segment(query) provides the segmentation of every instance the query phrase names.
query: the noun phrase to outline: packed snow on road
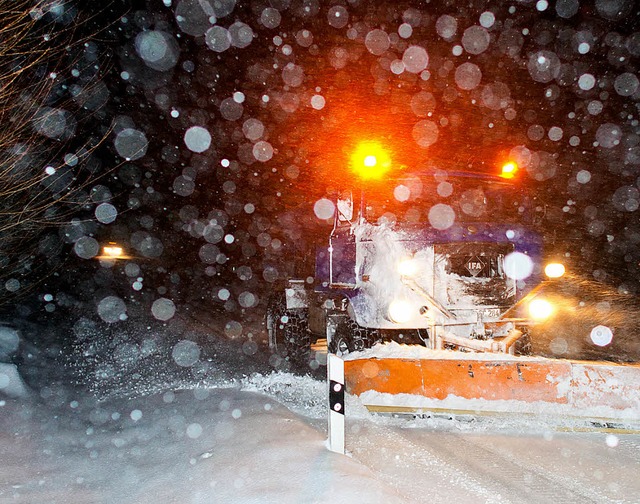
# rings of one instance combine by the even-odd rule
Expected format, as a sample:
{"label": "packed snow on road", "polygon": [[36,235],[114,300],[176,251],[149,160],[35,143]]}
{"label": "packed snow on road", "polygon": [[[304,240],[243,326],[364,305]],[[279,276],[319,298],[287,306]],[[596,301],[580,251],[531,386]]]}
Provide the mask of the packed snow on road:
{"label": "packed snow on road", "polygon": [[[347,396],[346,456],[331,453],[327,447],[327,389],[325,380],[255,365],[232,341],[208,350],[194,343],[206,335],[192,328],[188,334],[194,348],[180,340],[171,348],[158,348],[129,369],[129,381],[111,381],[96,394],[54,383],[37,388],[27,384],[14,364],[4,363],[0,369],[0,419],[2,470],[0,474],[0,498],[3,502],[126,503],[183,503],[226,502],[241,503],[413,503],[450,500],[473,503],[558,502],[636,502],[640,486],[637,475],[640,464],[640,435],[599,432],[560,432],[532,418],[514,415],[510,418],[395,418],[370,415],[356,397]],[[190,366],[184,366],[195,347],[202,351]],[[198,363],[207,363],[207,372],[193,372]],[[3,344],[14,344],[5,327]],[[126,374],[123,362],[115,374]],[[30,364],[21,364],[27,377]],[[157,364],[165,359],[162,372]]]}

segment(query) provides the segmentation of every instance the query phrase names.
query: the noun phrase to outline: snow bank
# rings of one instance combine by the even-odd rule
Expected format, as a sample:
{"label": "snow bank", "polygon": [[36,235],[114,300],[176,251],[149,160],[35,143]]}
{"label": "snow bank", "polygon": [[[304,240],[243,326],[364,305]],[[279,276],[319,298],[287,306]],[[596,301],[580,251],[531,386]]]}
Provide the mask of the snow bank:
{"label": "snow bank", "polygon": [[396,504],[407,503],[393,487],[378,480],[369,468],[351,458],[331,453],[326,449],[324,424],[319,428],[266,396],[234,389],[196,389],[188,391],[168,391],[162,394],[128,400],[121,399],[97,405],[90,399],[73,401],[65,411],[52,411],[16,401],[0,401],[0,431],[8,433],[0,447],[3,469],[0,473],[0,501],[22,502],[111,503],[233,503],[237,504],[300,503],[349,503],[358,502]]}
{"label": "snow bank", "polygon": [[20,337],[18,331],[10,327],[6,326],[0,325],[0,362],[8,360],[11,356],[15,354],[18,349],[20,342]]}
{"label": "snow bank", "polygon": [[0,396],[3,395],[13,398],[21,398],[30,396],[31,392],[23,380],[14,364],[0,363]]}
{"label": "snow bank", "polygon": [[[326,381],[313,378],[309,376],[303,376],[282,372],[275,372],[268,374],[254,374],[243,379],[241,383],[241,390],[260,393],[273,398],[297,414],[310,418],[319,419],[326,423],[328,402],[328,385]],[[350,419],[370,418],[370,414],[357,396],[347,394],[345,398],[346,408]]]}

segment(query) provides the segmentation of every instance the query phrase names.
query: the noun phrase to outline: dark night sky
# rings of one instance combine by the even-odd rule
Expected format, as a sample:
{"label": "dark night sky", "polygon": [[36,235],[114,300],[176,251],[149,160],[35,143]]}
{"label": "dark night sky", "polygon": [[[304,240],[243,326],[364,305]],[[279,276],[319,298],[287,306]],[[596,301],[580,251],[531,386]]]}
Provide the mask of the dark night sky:
{"label": "dark night sky", "polygon": [[[83,190],[89,200],[77,215],[78,221],[53,234],[66,243],[55,255],[67,266],[32,292],[41,299],[43,289],[59,297],[92,304],[108,293],[134,304],[165,296],[177,303],[196,297],[232,312],[257,305],[274,282],[287,276],[292,257],[327,227],[312,214],[313,202],[349,182],[348,156],[360,139],[375,139],[388,147],[396,166],[493,171],[506,159],[517,158],[521,167],[519,184],[546,209],[542,230],[575,258],[582,275],[633,291],[638,288],[640,227],[637,221],[640,150],[638,118],[640,37],[635,4],[622,0],[584,5],[568,0],[546,6],[546,1],[494,5],[490,2],[326,2],[287,0],[213,3],[215,26],[195,0],[114,2],[97,16],[94,6],[79,5],[75,23],[93,15],[76,34],[91,34],[90,41],[76,48],[75,61],[59,74],[47,105],[76,115],[77,127],[57,159],[77,149],[93,136],[104,140],[73,172],[101,176]],[[88,252],[104,241],[119,241],[137,259],[105,269]],[[228,299],[219,298],[220,289],[230,290]],[[200,144],[186,141],[189,130]]]}

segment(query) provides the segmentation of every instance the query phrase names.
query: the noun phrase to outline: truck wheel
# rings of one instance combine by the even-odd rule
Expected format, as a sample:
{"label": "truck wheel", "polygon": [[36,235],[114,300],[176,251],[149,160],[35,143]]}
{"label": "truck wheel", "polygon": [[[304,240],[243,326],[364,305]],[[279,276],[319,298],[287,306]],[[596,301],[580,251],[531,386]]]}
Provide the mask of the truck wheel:
{"label": "truck wheel", "polygon": [[351,336],[345,323],[341,322],[336,328],[335,334],[334,334],[328,347],[329,352],[338,356],[345,355],[354,350]]}
{"label": "truck wheel", "polygon": [[290,310],[282,309],[272,311],[269,315],[271,319],[269,323],[271,333],[272,349],[276,354],[292,364],[299,365],[308,365],[311,350],[310,335],[308,329],[307,318],[307,314],[305,310]]}
{"label": "truck wheel", "polygon": [[371,347],[376,343],[382,340],[378,331],[360,326],[357,322],[351,319],[346,319],[338,324],[333,338],[329,346],[329,351],[338,355],[346,354],[355,351],[361,351]]}

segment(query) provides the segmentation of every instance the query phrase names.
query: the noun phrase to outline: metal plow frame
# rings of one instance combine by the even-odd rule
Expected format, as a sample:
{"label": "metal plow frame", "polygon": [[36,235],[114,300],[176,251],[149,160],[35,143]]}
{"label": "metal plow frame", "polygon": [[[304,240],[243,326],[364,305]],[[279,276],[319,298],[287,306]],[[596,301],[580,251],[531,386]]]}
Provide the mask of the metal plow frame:
{"label": "metal plow frame", "polygon": [[640,430],[640,364],[621,364],[525,357],[495,356],[488,358],[478,354],[469,354],[461,359],[436,357],[419,359],[379,358],[345,360],[345,377],[347,392],[360,397],[361,402],[372,412],[420,416],[443,415],[519,415],[540,417],[561,425],[563,421],[577,421],[575,430],[579,430],[579,425],[627,430],[636,432]]}

